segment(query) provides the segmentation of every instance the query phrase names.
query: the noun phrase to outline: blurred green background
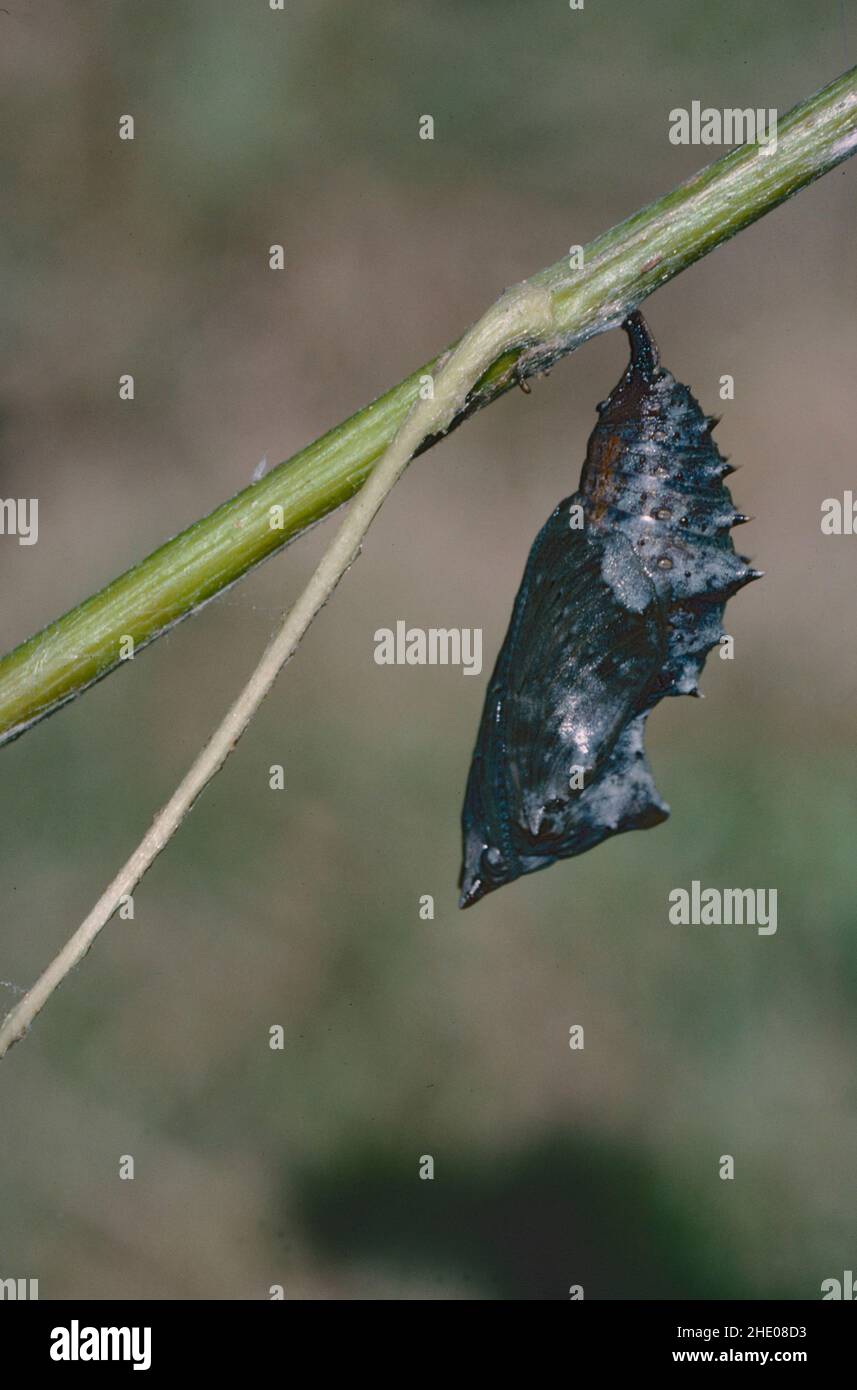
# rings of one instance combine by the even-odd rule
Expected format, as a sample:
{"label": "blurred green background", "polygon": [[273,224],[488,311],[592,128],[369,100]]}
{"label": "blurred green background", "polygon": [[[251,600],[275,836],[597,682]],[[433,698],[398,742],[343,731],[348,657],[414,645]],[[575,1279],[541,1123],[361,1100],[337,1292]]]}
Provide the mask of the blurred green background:
{"label": "blurred green background", "polygon": [[[820,535],[820,501],[854,485],[855,168],[845,165],[659,292],[645,309],[666,362],[722,420],[717,441],[742,470],[732,481],[737,506],[757,517],[738,540],[768,576],[729,604],[735,661],[709,660],[704,701],[665,701],[649,722],[650,759],[673,818],[504,889],[464,915],[456,907],[461,797],[487,679],[533,537],[556,502],[575,487],[595,409],[626,363],[623,335],[600,337],[524,395],[512,393],[417,462],[394,492],[351,571],[232,759],[137,893],[135,921],[116,921],[0,1070],[0,1277],[39,1277],[41,1297],[264,1298],[276,1283],[292,1298],[564,1298],[579,1283],[589,1298],[810,1297],[857,1258],[854,1170],[857,1153],[853,538]],[[670,188],[718,152],[670,145],[667,113],[676,105],[792,107],[857,58],[854,5],[783,0],[590,2],[576,14],[562,0],[351,3],[239,0],[11,0],[0,14],[2,177],[11,204],[0,249],[3,348],[0,495],[40,498],[39,545],[0,539],[0,648],[10,647],[248,482],[262,455],[278,463],[454,339],[500,291]],[[91,906],[223,713],[332,532],[324,525],[0,756],[0,998],[9,1008]],[[486,671],[375,666],[372,633],[401,617],[413,625],[484,627]],[[779,932],[667,926],[667,893],[696,878],[708,885],[778,888]],[[135,374],[136,402],[118,401],[120,373]],[[286,245],[285,273],[266,267],[272,242]],[[720,374],[736,377],[735,402],[719,405]],[[116,138],[124,112],[137,119],[133,145]],[[436,118],[435,142],[417,139],[422,113]],[[417,1178],[422,1154],[435,1156],[435,1182]],[[118,1179],[120,1155],[135,1156],[135,1181]],[[419,895],[435,895],[435,920],[419,919]],[[284,765],[286,790],[268,789],[271,764]],[[717,1176],[724,1153],[736,1157],[735,1182]],[[585,1026],[585,1051],[567,1047],[573,1023]],[[285,1028],[283,1052],[268,1048],[271,1025]]]}

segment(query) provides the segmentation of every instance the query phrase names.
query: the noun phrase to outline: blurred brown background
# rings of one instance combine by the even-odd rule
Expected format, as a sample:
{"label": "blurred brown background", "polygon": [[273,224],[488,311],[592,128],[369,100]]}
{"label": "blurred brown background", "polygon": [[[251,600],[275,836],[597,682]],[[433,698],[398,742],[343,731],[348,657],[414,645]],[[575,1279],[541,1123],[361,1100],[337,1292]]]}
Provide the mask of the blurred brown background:
{"label": "blurred brown background", "polygon": [[[533,536],[559,498],[575,488],[595,410],[627,359],[622,334],[600,337],[524,395],[512,393],[416,463],[383,510],[365,549],[234,757],[136,894],[136,920],[114,923],[2,1069],[0,1277],[39,1277],[41,1297],[264,1298],[273,1283],[293,1298],[563,1298],[575,1282],[591,1297],[810,1297],[857,1258],[857,950],[854,837],[855,538],[820,535],[820,501],[854,486],[855,168],[847,164],[656,294],[646,311],[666,363],[715,411],[720,374],[737,380],[717,441],[742,471],[732,481],[737,505],[758,518],[736,538],[768,576],[729,604],[735,662],[708,661],[705,702],[665,701],[649,723],[650,756],[672,820],[512,885],[464,915],[456,907],[460,804],[485,686]],[[672,106],[775,106],[782,114],[857,58],[854,5],[775,0],[592,2],[575,14],[560,0],[353,3],[239,0],[12,0],[0,13],[4,188],[0,495],[40,498],[39,545],[0,538],[0,648],[10,647],[247,483],[263,453],[278,463],[453,340],[501,290],[650,201],[719,152],[668,143]],[[0,978],[28,985],[98,896],[226,708],[332,532],[328,523],[0,755]],[[372,632],[400,618],[419,626],[483,626],[486,670],[475,680],[452,668],[376,667]],[[667,893],[696,879],[710,885],[778,888],[779,932],[667,926]],[[286,245],[286,273],[268,271],[270,243]],[[136,376],[135,404],[117,400],[120,373]],[[133,145],[116,138],[123,112],[137,119]],[[417,139],[420,114],[435,115],[435,142]],[[570,1024],[586,1027],[585,1052],[568,1051]],[[286,791],[268,790],[270,764],[285,765]],[[435,1182],[418,1181],[419,1155],[435,1156]],[[718,1179],[722,1153],[736,1156],[736,1181]],[[135,1156],[135,1181],[119,1181],[121,1154]],[[423,893],[435,894],[435,921],[418,918]],[[286,1048],[269,1050],[268,1027],[280,1023]]]}

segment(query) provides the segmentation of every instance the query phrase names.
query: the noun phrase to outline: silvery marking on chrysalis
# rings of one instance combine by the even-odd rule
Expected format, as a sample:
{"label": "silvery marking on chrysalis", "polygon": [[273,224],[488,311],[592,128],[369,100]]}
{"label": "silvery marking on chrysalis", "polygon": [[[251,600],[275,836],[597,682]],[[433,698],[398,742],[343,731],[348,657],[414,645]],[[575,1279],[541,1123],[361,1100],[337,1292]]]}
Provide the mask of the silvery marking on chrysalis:
{"label": "silvery marking on chrysalis", "polygon": [[616,833],[656,826],[670,814],[655,788],[644,750],[644,726],[649,712],[664,696],[693,695],[707,654],[719,642],[726,599],[761,573],[734,550],[729,530],[749,518],[737,512],[723,478],[733,471],[710,437],[717,419],[704,415],[690,390],[659,365],[657,348],[641,315],[635,312],[623,325],[632,346],[629,367],[599,411],[600,418],[590,438],[578,492],[560,503],[535,540],[488,690],[465,794],[460,907],[469,907],[491,891],[561,859],[583,853]]}

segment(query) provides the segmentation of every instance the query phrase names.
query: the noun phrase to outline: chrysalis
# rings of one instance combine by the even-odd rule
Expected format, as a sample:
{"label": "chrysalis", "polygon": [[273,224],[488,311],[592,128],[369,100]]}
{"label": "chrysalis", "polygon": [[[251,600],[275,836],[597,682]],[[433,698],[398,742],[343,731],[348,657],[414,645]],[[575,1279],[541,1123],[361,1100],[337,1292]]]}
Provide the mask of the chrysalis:
{"label": "chrysalis", "polygon": [[578,492],[560,503],[535,540],[488,690],[465,794],[460,907],[468,907],[494,889],[563,858],[581,854],[615,833],[655,826],[670,814],[656,791],[642,745],[647,713],[666,695],[697,694],[697,682],[708,651],[719,642],[726,599],[760,574],[734,551],[729,529],[748,519],[736,511],[723,480],[732,470],[710,437],[716,419],[705,416],[688,388],[659,366],[657,348],[641,315],[635,312],[623,325],[632,346],[629,366],[605,403],[589,442]]}

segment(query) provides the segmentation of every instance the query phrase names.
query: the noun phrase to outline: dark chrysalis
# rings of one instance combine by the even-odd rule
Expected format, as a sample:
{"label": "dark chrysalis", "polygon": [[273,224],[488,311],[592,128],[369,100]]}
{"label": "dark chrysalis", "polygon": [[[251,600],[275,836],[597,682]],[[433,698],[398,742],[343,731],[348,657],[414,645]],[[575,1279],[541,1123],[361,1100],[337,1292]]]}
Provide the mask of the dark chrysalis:
{"label": "dark chrysalis", "polygon": [[623,325],[632,346],[629,366],[608,399],[600,405],[577,492],[560,503],[535,540],[488,690],[464,799],[461,908],[519,877],[590,849],[613,834],[660,824],[670,812],[656,791],[643,746],[645,718],[663,696],[693,695],[707,654],[720,640],[726,599],[760,574],[734,551],[729,529],[748,519],[736,511],[723,478],[732,471],[710,436],[717,419],[705,416],[689,389],[659,366],[657,348],[641,315],[635,312]]}

